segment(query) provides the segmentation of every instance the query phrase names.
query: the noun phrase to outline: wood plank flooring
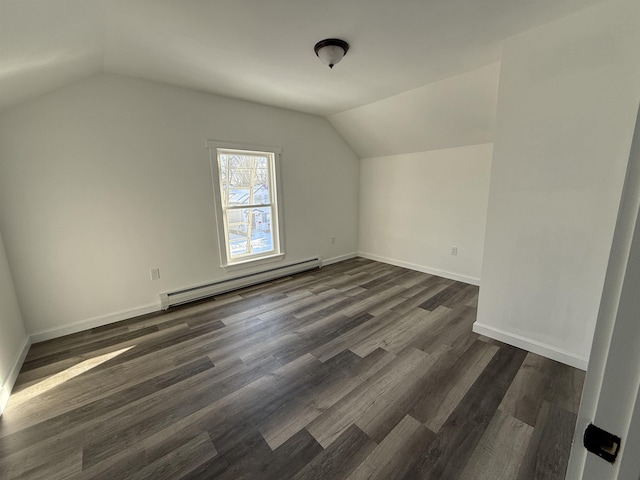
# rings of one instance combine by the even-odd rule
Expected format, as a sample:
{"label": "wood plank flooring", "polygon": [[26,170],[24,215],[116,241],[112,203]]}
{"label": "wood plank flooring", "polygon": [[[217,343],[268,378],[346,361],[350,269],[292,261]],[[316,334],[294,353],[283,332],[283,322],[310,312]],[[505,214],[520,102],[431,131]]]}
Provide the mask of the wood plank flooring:
{"label": "wood plank flooring", "polygon": [[309,272],[223,295],[197,303],[32,345],[0,424],[0,479],[313,479],[560,480],[564,477],[584,376],[583,372],[472,333],[478,294],[477,287],[361,258],[356,258]]}

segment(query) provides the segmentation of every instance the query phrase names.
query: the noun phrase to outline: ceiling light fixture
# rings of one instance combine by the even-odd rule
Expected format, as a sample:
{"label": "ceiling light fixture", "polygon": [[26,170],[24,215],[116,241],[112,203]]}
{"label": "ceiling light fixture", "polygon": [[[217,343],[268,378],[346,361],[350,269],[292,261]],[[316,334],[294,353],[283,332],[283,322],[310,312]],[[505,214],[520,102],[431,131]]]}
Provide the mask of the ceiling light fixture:
{"label": "ceiling light fixture", "polygon": [[349,49],[349,44],[343,40],[337,39],[326,39],[317,43],[313,49],[322,62],[326,64],[332,69],[334,65],[340,62]]}

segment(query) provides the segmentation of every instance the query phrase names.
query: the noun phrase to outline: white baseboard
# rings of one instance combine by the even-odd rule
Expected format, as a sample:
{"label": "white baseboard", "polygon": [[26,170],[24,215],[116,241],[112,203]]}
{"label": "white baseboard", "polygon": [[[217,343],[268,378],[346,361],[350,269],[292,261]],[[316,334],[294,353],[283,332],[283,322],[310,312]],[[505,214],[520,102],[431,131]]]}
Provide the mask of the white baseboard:
{"label": "white baseboard", "polygon": [[588,364],[588,358],[583,357],[561,349],[556,348],[541,342],[534,340],[496,328],[475,322],[473,325],[473,331],[477,333],[528,351],[576,368],[586,371]]}
{"label": "white baseboard", "polygon": [[1,386],[0,391],[0,415],[1,415],[8,402],[11,392],[31,345],[31,341],[30,337],[27,337],[24,342],[17,358],[12,368],[7,377]]}
{"label": "white baseboard", "polygon": [[93,318],[72,324],[36,333],[31,335],[31,342],[36,343],[63,336],[79,332],[85,330],[102,326],[141,315],[155,312],[161,310],[160,302],[142,306]]}
{"label": "white baseboard", "polygon": [[468,276],[446,271],[431,267],[411,263],[363,252],[359,252],[357,256],[385,263],[426,273],[461,282],[478,286],[480,283],[480,278]]}
{"label": "white baseboard", "polygon": [[354,252],[352,253],[351,253],[335,257],[328,259],[322,259],[322,266],[330,265],[336,263],[354,258],[358,257],[358,253]]}
{"label": "white baseboard", "polygon": [[[72,324],[39,332],[31,335],[30,339],[32,343],[36,343],[52,339],[79,332],[85,330],[102,326],[141,315],[161,311],[161,303],[159,302],[127,310],[117,312],[93,318]],[[351,253],[324,260],[322,260],[322,265],[328,265],[349,259],[357,257],[358,253]]]}

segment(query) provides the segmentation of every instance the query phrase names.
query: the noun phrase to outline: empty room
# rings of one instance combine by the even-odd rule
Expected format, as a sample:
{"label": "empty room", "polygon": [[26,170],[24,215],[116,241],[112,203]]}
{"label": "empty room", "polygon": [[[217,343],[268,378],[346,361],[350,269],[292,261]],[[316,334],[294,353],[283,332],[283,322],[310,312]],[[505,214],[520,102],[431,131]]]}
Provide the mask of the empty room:
{"label": "empty room", "polygon": [[640,475],[640,333],[640,126],[640,3],[635,0],[326,0],[0,0],[0,479],[229,479],[638,480]]}

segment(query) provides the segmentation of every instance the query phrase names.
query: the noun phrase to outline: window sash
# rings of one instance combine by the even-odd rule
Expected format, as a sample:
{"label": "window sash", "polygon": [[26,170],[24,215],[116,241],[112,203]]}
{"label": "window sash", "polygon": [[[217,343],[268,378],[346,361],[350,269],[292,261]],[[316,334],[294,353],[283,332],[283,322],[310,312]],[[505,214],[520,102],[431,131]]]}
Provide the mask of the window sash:
{"label": "window sash", "polygon": [[[224,208],[239,207],[248,207],[251,205],[270,205],[274,203],[274,177],[273,173],[275,158],[275,153],[266,151],[217,148],[217,157],[219,177],[221,192],[221,198]],[[266,181],[268,201],[264,202],[256,202],[255,188],[258,187],[255,182],[256,170],[263,170],[256,165],[257,160],[266,160]],[[231,203],[230,198],[232,186],[234,190],[249,190],[249,200],[253,200],[253,203]],[[250,171],[251,177],[247,184],[240,186],[232,184],[231,178],[239,171]],[[250,166],[232,166],[233,157],[244,157],[243,160],[251,160]],[[225,172],[223,180],[221,172]],[[223,169],[223,161],[226,163]],[[228,188],[225,189],[225,183]]]}

